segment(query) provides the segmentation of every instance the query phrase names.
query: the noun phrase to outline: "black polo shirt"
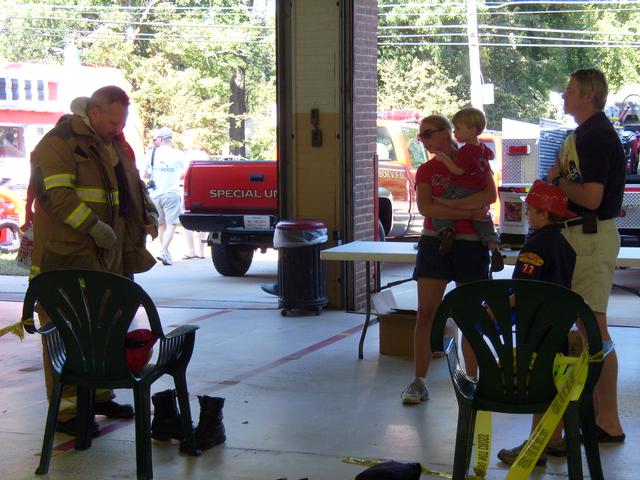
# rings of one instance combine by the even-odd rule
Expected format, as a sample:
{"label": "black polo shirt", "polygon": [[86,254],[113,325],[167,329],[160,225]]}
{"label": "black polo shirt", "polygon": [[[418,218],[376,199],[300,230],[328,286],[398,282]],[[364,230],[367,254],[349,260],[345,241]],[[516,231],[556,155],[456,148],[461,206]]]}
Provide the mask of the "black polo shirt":
{"label": "black polo shirt", "polygon": [[512,277],[516,279],[525,279],[546,281],[558,284],[570,289],[576,261],[576,253],[561,233],[560,225],[552,224],[538,229],[529,236],[526,243],[519,254]]}
{"label": "black polo shirt", "polygon": [[[624,192],[625,178],[625,155],[617,132],[607,117],[603,112],[599,112],[588,119],[576,128],[575,132],[576,150],[579,160],[579,173],[569,180],[580,183],[600,183],[604,185],[604,190],[601,204],[596,210],[599,219],[607,219],[619,216]],[[569,202],[569,209],[580,215],[589,210],[570,201]]]}

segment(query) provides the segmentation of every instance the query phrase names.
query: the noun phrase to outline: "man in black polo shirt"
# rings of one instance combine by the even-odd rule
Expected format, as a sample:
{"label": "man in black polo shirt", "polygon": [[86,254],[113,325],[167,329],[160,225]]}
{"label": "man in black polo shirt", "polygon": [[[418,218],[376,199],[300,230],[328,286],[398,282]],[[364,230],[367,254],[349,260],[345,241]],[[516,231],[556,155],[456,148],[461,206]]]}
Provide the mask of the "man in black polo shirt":
{"label": "man in black polo shirt", "polygon": [[[598,321],[603,340],[610,340],[607,324],[606,313],[620,241],[614,218],[618,216],[621,208],[625,179],[625,158],[622,146],[614,127],[603,112],[608,93],[607,81],[599,69],[581,69],[572,73],[563,95],[565,112],[573,116],[578,125],[575,131],[568,136],[560,150],[557,162],[548,172],[548,180],[561,188],[569,198],[569,209],[577,213],[580,218],[566,223],[562,233],[578,255],[572,282],[572,289],[581,295],[593,310]],[[615,350],[607,356],[595,392],[598,407],[596,421],[601,442],[622,442],[625,438],[618,414],[617,399],[617,383],[618,363]]]}

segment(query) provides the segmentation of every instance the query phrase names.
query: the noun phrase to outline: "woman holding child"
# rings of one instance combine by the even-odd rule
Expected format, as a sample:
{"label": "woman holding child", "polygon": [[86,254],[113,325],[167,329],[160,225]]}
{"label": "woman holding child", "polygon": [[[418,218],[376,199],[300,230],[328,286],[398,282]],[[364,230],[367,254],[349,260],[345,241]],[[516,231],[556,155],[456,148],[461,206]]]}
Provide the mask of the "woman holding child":
{"label": "woman holding child", "polygon": [[[447,284],[454,280],[457,285],[487,278],[489,271],[489,254],[487,246],[483,244],[474,229],[472,220],[487,220],[486,206],[497,200],[497,192],[490,168],[486,173],[486,188],[463,198],[449,200],[441,199],[452,180],[453,175],[442,161],[436,158],[445,156],[455,162],[459,149],[452,136],[452,126],[446,118],[433,114],[421,120],[418,138],[434,157],[419,167],[416,176],[417,201],[419,211],[425,218],[423,231],[419,242],[414,276],[418,285],[418,308],[414,344],[415,378],[402,394],[402,403],[417,404],[429,398],[425,380],[432,354],[430,347],[431,328],[435,313],[442,299]],[[431,222],[433,218],[455,220],[455,238],[447,256],[439,253],[440,241]],[[471,352],[470,347],[463,338],[462,347],[464,352]],[[474,356],[464,355],[467,360]],[[469,371],[473,370],[472,366],[468,366]]]}

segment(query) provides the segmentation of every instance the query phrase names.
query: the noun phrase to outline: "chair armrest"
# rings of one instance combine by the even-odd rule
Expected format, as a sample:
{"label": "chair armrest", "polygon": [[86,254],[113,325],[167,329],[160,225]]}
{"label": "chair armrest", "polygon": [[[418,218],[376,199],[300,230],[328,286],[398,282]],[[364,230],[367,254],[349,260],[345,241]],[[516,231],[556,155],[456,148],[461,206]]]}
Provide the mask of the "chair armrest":
{"label": "chair armrest", "polygon": [[169,333],[165,334],[165,338],[167,339],[179,337],[196,331],[200,327],[193,325],[183,325],[176,328]]}
{"label": "chair armrest", "polygon": [[602,341],[603,349],[602,347],[603,353],[603,357],[605,357],[610,354],[613,350],[615,345],[613,341],[611,340],[604,340]]}
{"label": "chair armrest", "polygon": [[456,343],[453,337],[444,337],[443,341],[444,353],[448,354],[451,349],[455,347]]}
{"label": "chair armrest", "polygon": [[163,366],[171,364],[176,361],[183,361],[186,357],[186,363],[191,356],[195,341],[195,332],[200,327],[192,325],[182,325],[159,339],[159,354],[156,366]]}
{"label": "chair armrest", "polygon": [[60,333],[53,323],[48,323],[36,331],[41,334],[47,347],[48,357],[52,370],[59,374],[61,374],[67,358],[66,348],[60,336]]}
{"label": "chair armrest", "polygon": [[470,401],[475,397],[475,391],[477,387],[477,382],[469,377],[460,362],[455,340],[450,337],[445,337],[446,353],[450,372],[456,395],[461,396]]}

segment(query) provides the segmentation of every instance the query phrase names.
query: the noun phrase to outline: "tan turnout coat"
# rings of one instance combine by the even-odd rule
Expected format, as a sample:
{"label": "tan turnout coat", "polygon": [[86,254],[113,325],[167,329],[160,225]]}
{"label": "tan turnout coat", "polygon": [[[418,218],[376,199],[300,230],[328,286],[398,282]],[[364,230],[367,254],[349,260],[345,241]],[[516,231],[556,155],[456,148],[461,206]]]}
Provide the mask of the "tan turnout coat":
{"label": "tan turnout coat", "polygon": [[[31,275],[54,269],[69,269],[74,268],[107,271],[115,273],[131,273],[148,270],[156,262],[144,247],[145,198],[137,171],[127,149],[115,140],[112,149],[108,148],[79,115],[70,115],[61,120],[41,141],[33,151],[31,157],[32,184],[35,194],[35,205],[33,222],[34,244]],[[88,231],[101,219],[113,228],[117,238],[116,243],[108,249],[98,248]],[[129,184],[129,199],[126,217],[120,213],[120,195],[116,170],[118,162]],[[139,252],[129,260],[126,270],[123,261],[123,253],[126,249],[130,257],[133,250]]]}

